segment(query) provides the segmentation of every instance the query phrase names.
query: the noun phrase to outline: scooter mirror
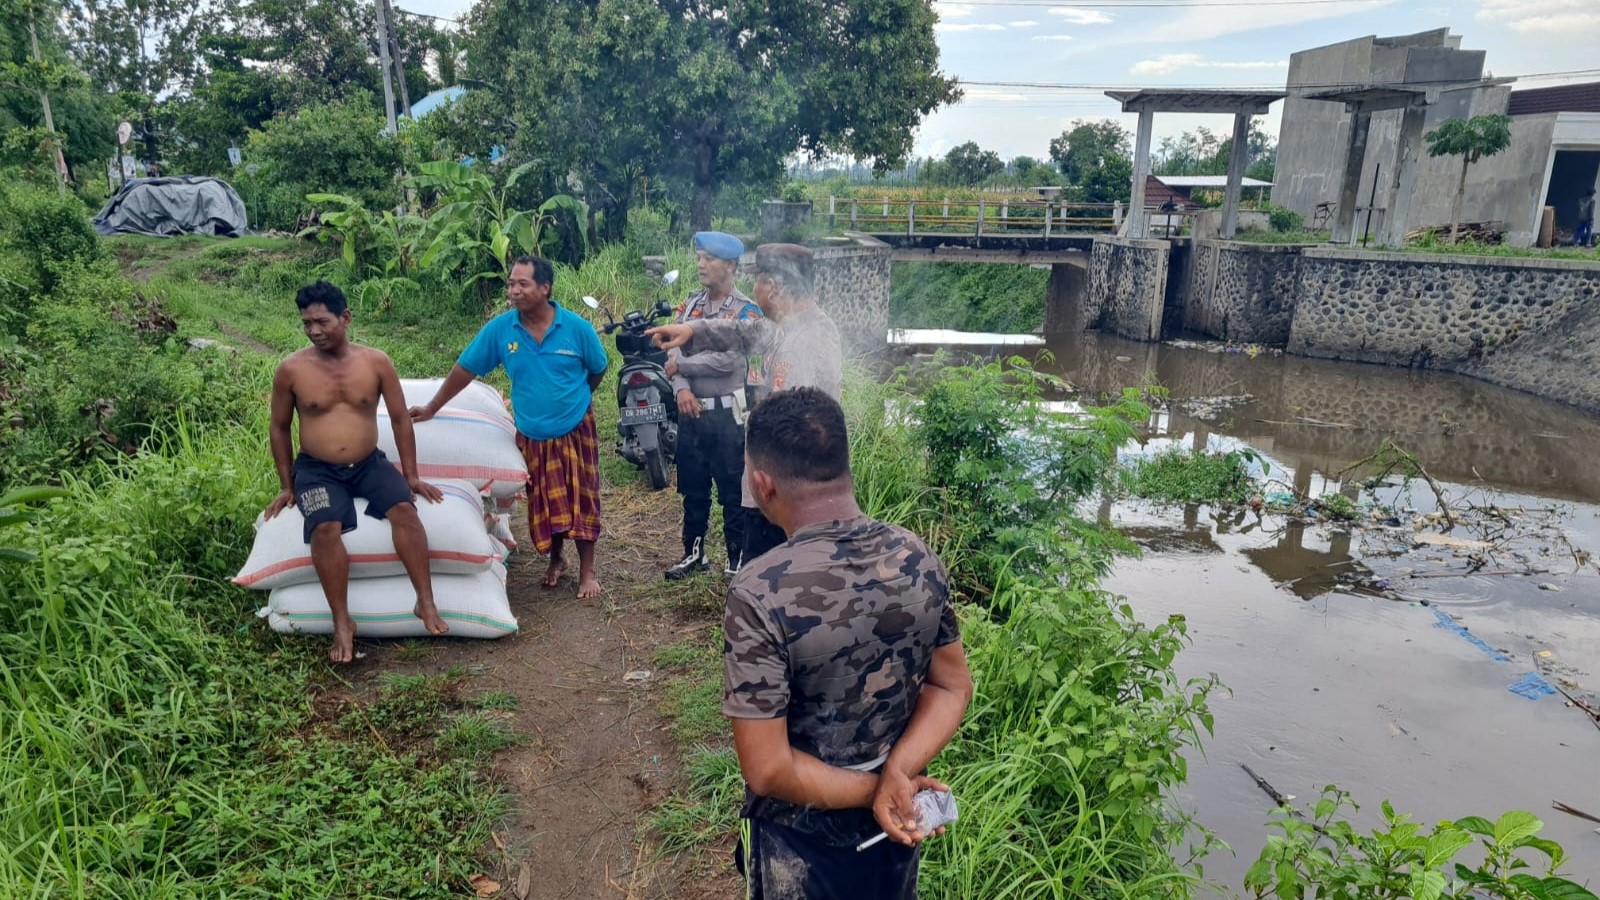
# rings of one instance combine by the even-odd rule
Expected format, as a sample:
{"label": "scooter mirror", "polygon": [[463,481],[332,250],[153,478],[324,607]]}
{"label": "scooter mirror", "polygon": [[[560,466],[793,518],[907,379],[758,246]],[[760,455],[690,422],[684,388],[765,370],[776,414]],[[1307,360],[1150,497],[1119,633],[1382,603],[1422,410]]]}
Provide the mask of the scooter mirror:
{"label": "scooter mirror", "polygon": [[591,309],[600,309],[601,305],[595,297],[588,295],[582,296],[582,302]]}
{"label": "scooter mirror", "polygon": [[665,286],[671,286],[678,280],[679,274],[679,270],[671,270],[664,275],[662,279],[662,284]]}

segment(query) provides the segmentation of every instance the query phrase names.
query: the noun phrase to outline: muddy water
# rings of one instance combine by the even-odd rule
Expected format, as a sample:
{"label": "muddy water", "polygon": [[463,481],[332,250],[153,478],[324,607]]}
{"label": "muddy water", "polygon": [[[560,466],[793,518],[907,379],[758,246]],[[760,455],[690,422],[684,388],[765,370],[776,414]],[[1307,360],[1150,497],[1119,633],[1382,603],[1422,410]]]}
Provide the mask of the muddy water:
{"label": "muddy water", "polygon": [[[1230,690],[1214,696],[1216,734],[1191,761],[1190,782],[1178,798],[1235,851],[1206,860],[1206,875],[1235,889],[1262,845],[1273,804],[1240,766],[1246,764],[1280,791],[1309,803],[1330,782],[1351,791],[1364,807],[1356,820],[1373,825],[1383,797],[1424,822],[1523,807],[1536,813],[1569,854],[1568,874],[1600,886],[1600,826],[1551,809],[1554,800],[1600,816],[1600,731],[1558,695],[1510,691],[1532,673],[1581,695],[1600,690],[1600,576],[1546,537],[1509,546],[1496,557],[1502,575],[1468,575],[1463,555],[1449,547],[1413,548],[1410,528],[1348,530],[1206,507],[1159,509],[1140,503],[1117,503],[1101,510],[1144,548],[1139,558],[1121,560],[1108,584],[1151,621],[1182,613],[1194,641],[1178,662],[1184,675],[1217,674]],[[1556,510],[1541,516],[1574,545],[1600,554],[1600,421],[1559,405],[1456,376],[1261,354],[1217,352],[1083,334],[1048,340],[1055,370],[1089,395],[1139,384],[1150,374],[1172,392],[1173,411],[1155,416],[1144,452],[1165,445],[1257,449],[1274,477],[1303,494],[1357,493],[1357,485],[1340,483],[1340,471],[1390,439],[1415,454],[1452,495],[1507,508]],[[1407,496],[1386,496],[1423,514],[1434,507],[1431,492],[1414,488]],[[1251,398],[1230,408],[1208,401],[1217,397]],[[1012,344],[992,352],[1032,354],[1035,348]],[[1463,539],[1489,537],[1482,529],[1462,529]]]}

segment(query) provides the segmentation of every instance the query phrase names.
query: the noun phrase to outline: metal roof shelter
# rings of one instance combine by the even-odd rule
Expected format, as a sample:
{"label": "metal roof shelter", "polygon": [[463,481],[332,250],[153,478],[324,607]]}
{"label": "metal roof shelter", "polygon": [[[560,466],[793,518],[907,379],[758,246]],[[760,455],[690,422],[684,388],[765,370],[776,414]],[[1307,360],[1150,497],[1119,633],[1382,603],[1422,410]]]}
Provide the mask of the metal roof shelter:
{"label": "metal roof shelter", "polygon": [[1145,201],[1146,184],[1151,172],[1150,148],[1154,113],[1234,114],[1233,142],[1225,191],[1224,214],[1220,234],[1223,238],[1233,237],[1237,228],[1237,213],[1244,173],[1248,160],[1248,141],[1250,118],[1266,114],[1272,104],[1288,96],[1285,91],[1154,89],[1107,91],[1106,95],[1120,103],[1124,112],[1139,113],[1128,229],[1128,237],[1143,238],[1148,237],[1149,219]]}

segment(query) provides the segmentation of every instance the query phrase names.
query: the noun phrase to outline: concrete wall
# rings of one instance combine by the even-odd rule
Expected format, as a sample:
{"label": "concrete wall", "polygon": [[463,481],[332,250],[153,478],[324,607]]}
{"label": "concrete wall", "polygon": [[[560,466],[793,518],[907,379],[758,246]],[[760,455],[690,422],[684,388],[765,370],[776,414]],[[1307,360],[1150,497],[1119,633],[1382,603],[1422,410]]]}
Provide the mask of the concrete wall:
{"label": "concrete wall", "polygon": [[[1484,52],[1459,50],[1460,39],[1441,30],[1398,38],[1366,37],[1292,54],[1281,130],[1276,180],[1271,201],[1301,213],[1310,223],[1319,202],[1338,203],[1352,118],[1339,103],[1306,99],[1306,94],[1327,89],[1327,85],[1475,80],[1483,76]],[[1470,169],[1462,220],[1505,222],[1511,243],[1529,245],[1543,201],[1543,180],[1550,147],[1553,116],[1516,120],[1512,147],[1498,156],[1482,160]],[[1398,159],[1397,141],[1403,112],[1396,110],[1373,114],[1358,193],[1357,232],[1366,224],[1368,204],[1376,207],[1371,217],[1373,233],[1380,233],[1386,221]],[[1407,213],[1408,230],[1449,223],[1460,177],[1459,158],[1430,158],[1424,146],[1417,148],[1417,177]],[[1428,110],[1423,129],[1430,132],[1449,119],[1506,112],[1510,86],[1444,92]]]}
{"label": "concrete wall", "polygon": [[1096,236],[1091,254],[1084,318],[1093,327],[1137,340],[1157,340],[1161,338],[1163,313],[1166,300],[1168,259],[1170,248],[1168,241]]}
{"label": "concrete wall", "polygon": [[815,263],[815,280],[819,304],[835,322],[842,337],[846,357],[859,356],[881,351],[886,345],[889,321],[891,247],[866,235],[849,233],[856,243],[850,246],[813,248]]}
{"label": "concrete wall", "polygon": [[1300,246],[1255,244],[1218,241],[1195,241],[1183,306],[1183,328],[1231,341],[1282,344],[1289,342],[1300,277]]}

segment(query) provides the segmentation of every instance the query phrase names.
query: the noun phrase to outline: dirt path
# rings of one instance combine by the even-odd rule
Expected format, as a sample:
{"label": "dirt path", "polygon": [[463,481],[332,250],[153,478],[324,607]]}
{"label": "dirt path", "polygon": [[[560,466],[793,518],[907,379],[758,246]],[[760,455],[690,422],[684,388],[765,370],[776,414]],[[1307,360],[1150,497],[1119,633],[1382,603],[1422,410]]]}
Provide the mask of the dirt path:
{"label": "dirt path", "polygon": [[511,795],[512,811],[489,853],[500,861],[486,873],[503,884],[504,896],[527,900],[574,898],[729,898],[737,896],[737,882],[702,859],[668,859],[656,853],[646,826],[650,812],[680,783],[677,754],[659,705],[662,696],[652,661],[657,649],[705,634],[714,621],[707,614],[678,612],[660,589],[660,572],[675,559],[678,495],[669,491],[651,493],[635,485],[606,486],[607,530],[598,547],[601,582],[606,592],[598,601],[576,601],[576,558],[569,547],[570,572],[554,590],[541,586],[546,561],[528,549],[525,520],[515,527],[522,546],[509,562],[509,595],[521,632],[497,641],[447,640],[423,645],[357,641],[364,658],[350,677],[353,684],[370,686],[383,673],[436,673],[458,668],[470,675],[470,692],[507,691],[518,697],[513,725],[529,742],[497,755],[494,775]]}

